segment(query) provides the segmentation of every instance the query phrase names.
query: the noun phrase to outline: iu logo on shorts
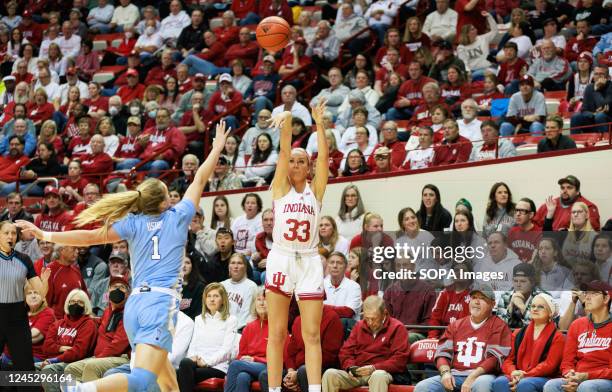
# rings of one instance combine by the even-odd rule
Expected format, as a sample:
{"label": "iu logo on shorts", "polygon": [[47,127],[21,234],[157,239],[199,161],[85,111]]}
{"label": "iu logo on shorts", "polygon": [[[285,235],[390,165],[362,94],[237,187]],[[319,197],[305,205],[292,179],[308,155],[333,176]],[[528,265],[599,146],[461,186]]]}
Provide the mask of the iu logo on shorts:
{"label": "iu logo on shorts", "polygon": [[279,287],[284,285],[286,277],[286,275],[280,272],[275,272],[272,278],[272,282],[275,286]]}

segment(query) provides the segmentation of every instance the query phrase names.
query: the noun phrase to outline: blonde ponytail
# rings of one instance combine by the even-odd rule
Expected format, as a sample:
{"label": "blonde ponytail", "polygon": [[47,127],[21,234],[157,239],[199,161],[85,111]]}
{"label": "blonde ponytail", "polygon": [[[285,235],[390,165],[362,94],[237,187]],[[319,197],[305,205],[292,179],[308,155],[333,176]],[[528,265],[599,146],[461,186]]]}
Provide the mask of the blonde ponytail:
{"label": "blonde ponytail", "polygon": [[157,179],[152,178],[146,180],[137,187],[137,190],[105,195],[102,199],[80,213],[75,222],[78,227],[97,222],[102,223],[104,228],[108,229],[113,223],[118,221],[125,217],[129,212],[142,213],[148,215],[157,215],[161,213],[160,204],[167,199],[167,188],[164,183]]}

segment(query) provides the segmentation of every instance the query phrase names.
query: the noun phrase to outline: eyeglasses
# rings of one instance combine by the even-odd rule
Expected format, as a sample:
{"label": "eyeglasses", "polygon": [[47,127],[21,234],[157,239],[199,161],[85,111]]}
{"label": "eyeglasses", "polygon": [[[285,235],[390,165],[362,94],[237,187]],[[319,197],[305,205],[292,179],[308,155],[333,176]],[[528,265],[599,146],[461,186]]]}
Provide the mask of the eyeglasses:
{"label": "eyeglasses", "polygon": [[263,120],[267,120],[271,118],[271,116],[258,116],[258,119]]}
{"label": "eyeglasses", "polygon": [[544,310],[547,308],[543,305],[541,305],[531,304],[530,309],[533,310]]}
{"label": "eyeglasses", "polygon": [[584,210],[574,210],[576,211],[571,211],[572,216],[573,215],[577,215],[581,214],[585,212]]}
{"label": "eyeglasses", "polygon": [[375,160],[384,160],[388,159],[389,156],[387,155],[377,155],[376,157],[375,155]]}
{"label": "eyeglasses", "polygon": [[530,210],[522,209],[520,209],[516,208],[515,210],[515,214],[524,215],[525,215],[531,212]]}
{"label": "eyeglasses", "polygon": [[85,306],[85,303],[83,301],[79,300],[70,300],[69,303],[69,305],[72,305],[77,304],[83,306]]}

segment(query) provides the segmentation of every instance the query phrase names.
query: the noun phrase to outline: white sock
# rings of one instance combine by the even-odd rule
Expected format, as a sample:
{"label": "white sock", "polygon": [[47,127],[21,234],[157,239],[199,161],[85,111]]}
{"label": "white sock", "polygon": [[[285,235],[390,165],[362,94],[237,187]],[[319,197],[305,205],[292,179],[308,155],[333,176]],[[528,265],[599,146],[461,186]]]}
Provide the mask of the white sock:
{"label": "white sock", "polygon": [[308,388],[308,392],[321,392],[321,384],[315,385],[311,385],[309,384]]}
{"label": "white sock", "polygon": [[96,384],[93,382],[88,382],[86,383],[78,384],[76,390],[79,392],[97,392]]}
{"label": "white sock", "polygon": [[269,392],[281,392],[281,387],[269,387]]}

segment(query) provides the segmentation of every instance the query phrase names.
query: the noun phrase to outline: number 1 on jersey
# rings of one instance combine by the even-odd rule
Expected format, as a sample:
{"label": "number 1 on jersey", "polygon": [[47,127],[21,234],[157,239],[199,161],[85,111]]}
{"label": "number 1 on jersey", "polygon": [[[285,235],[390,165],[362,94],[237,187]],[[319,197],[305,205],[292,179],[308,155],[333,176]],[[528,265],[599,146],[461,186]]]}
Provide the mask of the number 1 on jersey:
{"label": "number 1 on jersey", "polygon": [[159,240],[158,236],[154,236],[152,237],[153,247],[153,252],[152,257],[151,255],[152,260],[160,260],[161,258],[160,254],[159,253]]}

